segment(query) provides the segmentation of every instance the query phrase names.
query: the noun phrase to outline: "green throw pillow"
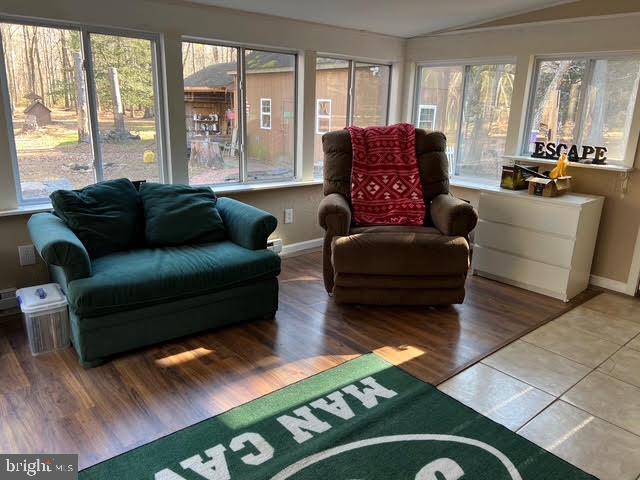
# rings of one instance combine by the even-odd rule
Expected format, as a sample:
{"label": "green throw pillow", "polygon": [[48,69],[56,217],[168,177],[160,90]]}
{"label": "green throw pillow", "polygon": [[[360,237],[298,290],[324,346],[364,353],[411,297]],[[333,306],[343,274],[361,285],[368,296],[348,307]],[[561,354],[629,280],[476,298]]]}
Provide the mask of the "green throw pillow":
{"label": "green throw pillow", "polygon": [[150,183],[143,183],[139,193],[141,197],[145,216],[145,236],[148,246],[167,246],[187,244],[216,242],[226,238],[226,231],[221,217],[216,208],[217,199],[213,191],[207,187],[193,187],[185,185],[173,185]]}
{"label": "green throw pillow", "polygon": [[78,237],[87,250],[91,258],[95,258],[116,252],[139,247],[144,239],[144,223],[140,201],[137,190],[130,180],[124,178],[97,183],[80,190],[58,190],[49,195],[55,212]]}

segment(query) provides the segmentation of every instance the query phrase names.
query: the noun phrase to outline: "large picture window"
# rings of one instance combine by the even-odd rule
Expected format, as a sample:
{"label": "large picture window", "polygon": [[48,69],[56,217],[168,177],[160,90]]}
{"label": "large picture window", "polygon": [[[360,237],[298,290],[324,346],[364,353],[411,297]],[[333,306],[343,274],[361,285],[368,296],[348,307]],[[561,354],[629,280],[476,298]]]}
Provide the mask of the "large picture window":
{"label": "large picture window", "polygon": [[387,124],[391,66],[382,64],[362,63],[350,60],[318,56],[316,60],[316,132],[314,144],[314,178],[322,178],[323,166],[322,135],[332,130],[344,128],[349,125],[355,125],[363,127]]}
{"label": "large picture window", "polygon": [[185,92],[185,102],[189,157],[189,184],[205,185],[286,179],[294,177],[296,104],[296,54],[255,50],[195,42],[183,42],[183,65]]}
{"label": "large picture window", "polygon": [[496,63],[491,64],[423,66],[419,68],[416,99],[415,123],[417,127],[442,131],[447,137],[447,153],[451,174],[488,181],[497,178],[502,162],[506,140],[515,71],[515,65],[511,63]]}
{"label": "large picture window", "polygon": [[534,78],[522,154],[530,156],[536,141],[570,144],[604,146],[608,149],[607,156],[609,162],[623,162],[627,153],[630,126],[633,110],[635,106],[640,74],[640,56],[610,56],[606,57],[562,58],[538,58],[535,67]]}
{"label": "large picture window", "polygon": [[23,203],[44,202],[52,191],[62,188],[78,189],[97,181],[122,177],[138,180],[160,181],[162,152],[156,64],[157,51],[155,37],[96,33],[79,29],[8,23],[0,23],[0,28],[6,85],[10,106],[10,121],[13,131],[14,155],[19,200]]}

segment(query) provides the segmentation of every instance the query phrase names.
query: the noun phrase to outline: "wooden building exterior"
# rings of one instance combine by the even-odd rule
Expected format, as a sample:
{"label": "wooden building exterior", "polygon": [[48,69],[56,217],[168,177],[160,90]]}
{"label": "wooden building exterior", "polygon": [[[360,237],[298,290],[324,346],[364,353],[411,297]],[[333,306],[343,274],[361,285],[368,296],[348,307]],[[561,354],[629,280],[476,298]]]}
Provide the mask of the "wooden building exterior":
{"label": "wooden building exterior", "polygon": [[[246,78],[246,110],[248,170],[249,177],[254,168],[260,170],[260,164],[291,169],[295,146],[295,116],[296,110],[294,56],[281,56],[275,60],[271,57],[262,58],[258,61],[248,62]],[[235,63],[222,63],[212,65],[185,78],[185,99],[187,131],[190,136],[209,136],[216,140],[229,142],[233,130],[237,128],[237,69]],[[315,152],[321,152],[321,136],[328,131],[344,128],[347,124],[349,71],[347,62],[327,63],[317,70],[316,83]],[[355,73],[357,87],[354,101],[354,124],[362,126],[385,124],[388,92],[388,76],[372,75],[370,66],[358,66]],[[218,126],[205,133],[214,122],[215,115],[218,119]],[[230,111],[232,120],[228,121]]]}

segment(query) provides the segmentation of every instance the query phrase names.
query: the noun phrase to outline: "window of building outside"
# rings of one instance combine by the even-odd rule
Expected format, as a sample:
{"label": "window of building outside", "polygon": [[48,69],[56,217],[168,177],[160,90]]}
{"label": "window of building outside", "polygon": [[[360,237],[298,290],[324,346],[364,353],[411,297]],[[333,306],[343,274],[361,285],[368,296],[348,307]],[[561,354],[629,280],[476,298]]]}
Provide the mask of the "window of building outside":
{"label": "window of building outside", "polygon": [[533,152],[535,142],[549,142],[580,145],[603,146],[607,148],[608,162],[623,162],[629,139],[629,131],[637,94],[640,75],[640,56],[611,56],[594,58],[544,58],[536,61],[532,94],[527,114],[527,123],[522,154],[529,155]]}
{"label": "window of building outside", "polygon": [[316,102],[316,134],[323,134],[331,131],[331,99],[318,99]]}
{"label": "window of building outside", "polygon": [[420,105],[419,107],[417,127],[423,129],[429,130],[433,130],[435,125],[435,121],[437,106],[433,105]]}
{"label": "window of building outside", "polygon": [[260,128],[267,130],[271,130],[271,99],[265,98],[260,98]]}
{"label": "window of building outside", "polygon": [[441,131],[446,135],[450,174],[467,177],[481,181],[491,181],[497,179],[500,173],[506,140],[515,71],[515,65],[510,63],[461,65],[437,65],[420,67],[416,95],[415,125],[419,127]]}
{"label": "window of building outside", "polygon": [[316,132],[314,144],[314,178],[322,178],[324,158],[322,147],[322,135],[332,130],[341,129],[349,125],[356,125],[362,127],[387,124],[389,90],[390,82],[390,66],[319,56],[316,60]]}
{"label": "window of building outside", "polygon": [[154,36],[108,35],[77,29],[15,23],[0,23],[4,68],[0,75],[9,95],[10,117],[13,133],[15,170],[19,203],[33,203],[47,201],[50,193],[58,189],[78,189],[101,180],[127,177],[133,180],[159,181],[161,177],[161,140],[158,110],[160,105],[157,85],[156,44]]}

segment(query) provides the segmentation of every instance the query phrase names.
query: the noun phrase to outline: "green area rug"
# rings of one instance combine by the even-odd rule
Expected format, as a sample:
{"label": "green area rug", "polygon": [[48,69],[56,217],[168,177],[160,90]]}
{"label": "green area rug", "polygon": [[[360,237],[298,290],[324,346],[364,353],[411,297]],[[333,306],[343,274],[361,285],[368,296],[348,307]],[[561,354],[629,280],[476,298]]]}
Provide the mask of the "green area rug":
{"label": "green area rug", "polygon": [[80,472],[81,480],[145,479],[164,480],[235,480],[240,479],[311,480],[566,480],[594,478],[505,428],[374,355],[369,354],[131,451]]}

